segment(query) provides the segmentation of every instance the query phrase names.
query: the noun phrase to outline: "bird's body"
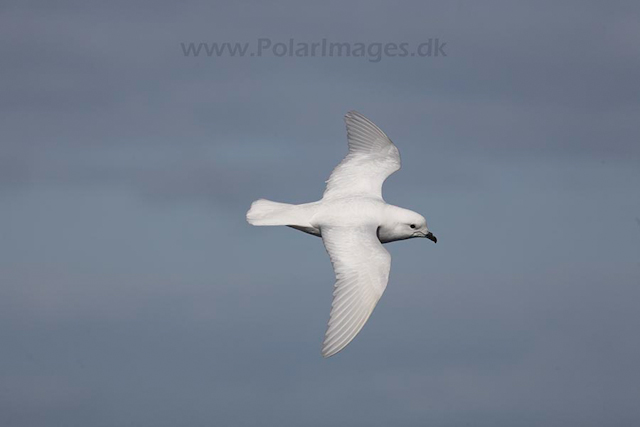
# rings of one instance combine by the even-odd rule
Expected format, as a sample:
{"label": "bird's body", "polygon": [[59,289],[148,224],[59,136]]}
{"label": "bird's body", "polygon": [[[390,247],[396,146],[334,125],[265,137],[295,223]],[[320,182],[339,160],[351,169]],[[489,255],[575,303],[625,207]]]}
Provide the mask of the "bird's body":
{"label": "bird's body", "polygon": [[372,225],[376,227],[379,240],[383,244],[412,237],[407,235],[401,229],[398,233],[397,227],[399,223],[397,218],[410,217],[413,212],[403,208],[388,204],[383,200],[376,198],[362,196],[320,201],[298,205],[292,205],[291,208],[298,211],[297,215],[303,220],[296,224],[287,224],[288,226],[321,238],[321,228],[335,224],[346,226],[355,225]]}
{"label": "bird's body", "polygon": [[420,215],[410,210],[387,204],[382,197],[382,185],[386,177],[400,168],[400,157],[397,149],[388,137],[374,124],[359,113],[352,111],[345,116],[350,152],[331,174],[323,198],[319,201],[298,205],[285,204],[261,199],[254,202],[247,214],[247,221],[253,225],[285,225],[322,238],[334,268],[336,281],[330,319],[322,350],[323,357],[328,357],[342,350],[358,333],[366,322],[386,287],[390,269],[390,255],[381,244],[416,237],[425,237],[435,242],[436,238],[427,228],[426,220]]}

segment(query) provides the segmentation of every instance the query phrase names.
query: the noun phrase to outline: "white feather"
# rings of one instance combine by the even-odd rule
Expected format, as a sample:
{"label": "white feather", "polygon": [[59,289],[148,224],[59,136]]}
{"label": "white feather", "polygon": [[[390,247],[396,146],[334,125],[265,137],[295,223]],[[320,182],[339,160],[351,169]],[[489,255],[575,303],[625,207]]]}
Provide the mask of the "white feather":
{"label": "white feather", "polygon": [[375,226],[365,226],[361,227],[323,227],[322,232],[322,238],[332,263],[336,277],[331,313],[322,349],[322,356],[330,357],[344,348],[355,337],[365,324],[383,293],[387,285],[390,269],[391,259],[390,255],[377,238]]}
{"label": "white feather", "polygon": [[255,201],[247,215],[247,220],[253,225],[287,225],[313,235],[321,236],[331,260],[336,278],[331,313],[322,348],[322,356],[329,357],[344,349],[362,329],[386,288],[390,271],[391,257],[381,243],[429,235],[425,219],[419,214],[399,207],[386,204],[382,198],[382,184],[388,176],[400,169],[401,163],[398,151],[394,144],[376,125],[359,113],[352,111],[345,115],[349,150],[347,155],[330,175],[321,201],[299,205],[289,205],[263,200]]}
{"label": "white feather", "polygon": [[391,140],[378,127],[365,117],[356,111],[351,111],[345,115],[349,151],[347,155],[332,172],[328,180],[323,199],[360,195],[372,197],[382,198],[382,185],[385,179],[401,168],[401,162],[398,150]]}

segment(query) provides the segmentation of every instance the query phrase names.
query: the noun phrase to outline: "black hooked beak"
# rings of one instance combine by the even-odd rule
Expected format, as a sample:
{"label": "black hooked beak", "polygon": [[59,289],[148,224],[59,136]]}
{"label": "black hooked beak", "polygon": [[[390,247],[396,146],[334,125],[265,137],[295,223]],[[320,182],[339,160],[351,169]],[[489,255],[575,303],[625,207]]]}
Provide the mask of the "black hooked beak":
{"label": "black hooked beak", "polygon": [[435,235],[432,234],[434,233],[428,232],[424,237],[434,242],[435,243],[437,243],[437,239]]}

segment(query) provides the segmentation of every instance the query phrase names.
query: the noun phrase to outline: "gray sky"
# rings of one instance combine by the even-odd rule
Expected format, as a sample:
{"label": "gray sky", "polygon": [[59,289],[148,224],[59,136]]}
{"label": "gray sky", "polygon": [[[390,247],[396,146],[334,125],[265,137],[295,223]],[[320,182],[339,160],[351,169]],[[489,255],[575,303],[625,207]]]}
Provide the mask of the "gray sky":
{"label": "gray sky", "polygon": [[[4,426],[278,426],[627,426],[640,424],[640,340],[640,224],[640,34],[638,2],[341,2],[235,2],[232,6],[210,2],[7,2],[0,7],[0,278],[0,424]],[[259,197],[298,203],[319,199],[329,172],[347,151],[342,115],[353,108],[365,114],[390,135],[402,153],[403,169],[385,183],[386,201],[424,213],[440,242],[409,241],[387,245],[394,259],[389,286],[369,323],[345,351],[326,361],[320,357],[320,346],[330,308],[333,272],[320,240],[287,228],[252,228],[243,219],[250,202]],[[378,62],[356,57],[184,57],[180,42],[255,42],[264,37],[277,41],[418,44],[434,37],[446,42],[447,57],[384,57]]]}

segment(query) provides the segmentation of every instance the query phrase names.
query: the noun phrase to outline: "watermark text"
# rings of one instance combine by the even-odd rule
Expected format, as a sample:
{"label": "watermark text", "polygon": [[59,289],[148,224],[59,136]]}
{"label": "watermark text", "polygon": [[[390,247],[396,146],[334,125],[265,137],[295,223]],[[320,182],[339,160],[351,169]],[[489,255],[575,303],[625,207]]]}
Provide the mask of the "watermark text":
{"label": "watermark text", "polygon": [[261,38],[253,42],[181,42],[180,45],[183,56],[188,57],[207,57],[211,58],[230,57],[293,57],[297,58],[320,57],[339,57],[364,58],[371,62],[379,62],[384,58],[402,58],[413,57],[426,58],[447,57],[447,43],[438,38],[429,38],[420,43],[396,42],[381,43],[377,42],[368,43],[352,42],[333,42],[324,38],[316,42],[301,42],[291,38],[285,41],[274,42],[271,38]]}

